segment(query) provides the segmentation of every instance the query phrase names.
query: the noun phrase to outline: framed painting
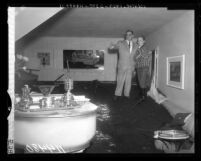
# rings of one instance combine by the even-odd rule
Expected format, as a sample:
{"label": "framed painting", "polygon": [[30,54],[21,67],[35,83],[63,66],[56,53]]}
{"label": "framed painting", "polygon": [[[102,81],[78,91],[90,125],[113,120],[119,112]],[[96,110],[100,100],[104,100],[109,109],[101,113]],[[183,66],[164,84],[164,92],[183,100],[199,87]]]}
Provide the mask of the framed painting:
{"label": "framed painting", "polygon": [[66,69],[67,67],[67,63],[69,66],[69,68],[74,69],[104,69],[104,57],[105,51],[103,50],[63,50],[63,68]]}
{"label": "framed painting", "polygon": [[37,56],[40,60],[40,65],[44,66],[49,65],[50,65],[50,53],[43,52],[39,52],[38,51]]}
{"label": "framed painting", "polygon": [[173,87],[180,89],[184,89],[184,84],[185,68],[185,55],[180,55],[182,56],[167,57],[167,85]]}

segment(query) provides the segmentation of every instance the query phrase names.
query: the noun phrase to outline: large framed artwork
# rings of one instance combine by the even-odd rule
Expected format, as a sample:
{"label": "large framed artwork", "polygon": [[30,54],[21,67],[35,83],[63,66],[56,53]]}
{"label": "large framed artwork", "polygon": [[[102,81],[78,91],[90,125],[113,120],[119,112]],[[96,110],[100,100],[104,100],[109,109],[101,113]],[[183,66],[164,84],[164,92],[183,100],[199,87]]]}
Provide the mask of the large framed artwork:
{"label": "large framed artwork", "polygon": [[167,85],[173,87],[180,89],[184,89],[184,84],[185,68],[185,55],[180,55],[182,56],[167,57]]}
{"label": "large framed artwork", "polygon": [[63,68],[66,69],[67,67],[67,63],[68,61],[69,68],[74,69],[104,69],[104,55],[105,51],[103,50],[63,50]]}

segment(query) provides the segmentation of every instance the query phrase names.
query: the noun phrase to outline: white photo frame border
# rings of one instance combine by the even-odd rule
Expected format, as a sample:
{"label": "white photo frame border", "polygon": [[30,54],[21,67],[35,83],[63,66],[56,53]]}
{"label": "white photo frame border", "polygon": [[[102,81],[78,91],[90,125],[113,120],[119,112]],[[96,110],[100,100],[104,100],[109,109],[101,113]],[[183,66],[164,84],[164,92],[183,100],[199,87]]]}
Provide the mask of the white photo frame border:
{"label": "white photo frame border", "polygon": [[[167,65],[167,76],[166,83],[168,86],[180,89],[184,89],[184,84],[185,68],[185,55],[179,55],[181,56],[167,57],[166,61]],[[179,63],[180,71],[179,76],[180,80],[179,81],[175,81],[170,79],[171,78],[171,74],[175,74],[173,73],[171,73],[171,65],[173,65],[173,63],[177,63],[177,66]]]}

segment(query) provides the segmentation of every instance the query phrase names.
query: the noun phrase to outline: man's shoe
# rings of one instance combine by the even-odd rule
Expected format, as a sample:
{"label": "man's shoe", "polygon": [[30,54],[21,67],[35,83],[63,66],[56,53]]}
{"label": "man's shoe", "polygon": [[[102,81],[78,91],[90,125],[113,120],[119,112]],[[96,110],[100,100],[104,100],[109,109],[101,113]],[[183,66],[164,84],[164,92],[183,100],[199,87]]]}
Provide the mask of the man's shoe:
{"label": "man's shoe", "polygon": [[121,96],[114,96],[113,99],[113,101],[115,101],[119,100],[119,97]]}
{"label": "man's shoe", "polygon": [[146,87],[144,90],[144,94],[145,100],[147,98],[147,94],[148,90]]}
{"label": "man's shoe", "polygon": [[126,100],[129,100],[131,98],[128,96],[124,96],[125,101]]}

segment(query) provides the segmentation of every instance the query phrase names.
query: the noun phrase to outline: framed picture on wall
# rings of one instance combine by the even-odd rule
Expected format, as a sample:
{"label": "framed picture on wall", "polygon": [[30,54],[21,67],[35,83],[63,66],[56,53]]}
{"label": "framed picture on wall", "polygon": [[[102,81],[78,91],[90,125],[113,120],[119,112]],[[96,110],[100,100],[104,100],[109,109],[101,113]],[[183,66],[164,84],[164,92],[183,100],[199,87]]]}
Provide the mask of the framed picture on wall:
{"label": "framed picture on wall", "polygon": [[63,68],[66,69],[67,67],[67,61],[69,65],[69,68],[74,69],[104,69],[104,55],[105,51],[103,50],[63,50]]}
{"label": "framed picture on wall", "polygon": [[180,55],[182,56],[167,57],[167,85],[173,87],[180,89],[184,89],[184,84],[185,68],[185,55]]}
{"label": "framed picture on wall", "polygon": [[46,52],[39,52],[38,51],[37,56],[40,60],[40,65],[45,66],[49,65],[48,66],[51,64],[50,63],[50,53]]}

